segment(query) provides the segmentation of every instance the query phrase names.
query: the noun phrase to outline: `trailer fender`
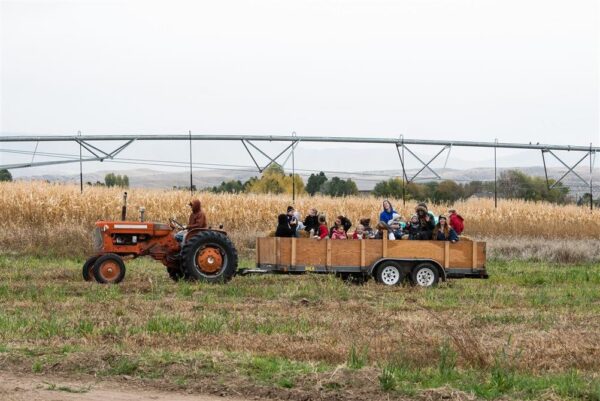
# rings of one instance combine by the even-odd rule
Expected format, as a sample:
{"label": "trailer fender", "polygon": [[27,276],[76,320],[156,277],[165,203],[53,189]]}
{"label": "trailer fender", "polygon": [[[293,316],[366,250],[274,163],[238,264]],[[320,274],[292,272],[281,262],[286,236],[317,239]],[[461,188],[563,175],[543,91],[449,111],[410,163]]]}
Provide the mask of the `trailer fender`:
{"label": "trailer fender", "polygon": [[438,269],[439,275],[442,281],[446,281],[447,275],[445,269],[436,261],[432,259],[423,258],[415,259],[393,258],[388,257],[384,258],[381,258],[376,261],[369,267],[368,272],[369,276],[374,276],[375,271],[380,264],[386,261],[392,261],[400,263],[406,265],[408,262],[411,266],[411,268],[421,263],[426,262],[433,264]]}

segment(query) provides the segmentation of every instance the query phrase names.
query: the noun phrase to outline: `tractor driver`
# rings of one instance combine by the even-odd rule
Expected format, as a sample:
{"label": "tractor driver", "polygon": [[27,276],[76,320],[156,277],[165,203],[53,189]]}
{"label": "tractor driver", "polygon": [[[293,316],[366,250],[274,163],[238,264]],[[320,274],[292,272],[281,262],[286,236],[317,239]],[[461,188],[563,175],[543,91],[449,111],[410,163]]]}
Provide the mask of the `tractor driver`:
{"label": "tractor driver", "polygon": [[199,199],[196,199],[189,203],[189,205],[192,209],[192,212],[189,217],[188,224],[185,230],[180,231],[174,236],[178,242],[182,242],[185,236],[186,231],[193,228],[207,228],[207,223],[206,216],[201,208],[201,203]]}
{"label": "tractor driver", "polygon": [[201,208],[201,203],[199,199],[196,199],[189,203],[192,209],[192,213],[190,215],[187,227],[188,229],[193,228],[206,228],[207,226],[206,216],[205,215]]}

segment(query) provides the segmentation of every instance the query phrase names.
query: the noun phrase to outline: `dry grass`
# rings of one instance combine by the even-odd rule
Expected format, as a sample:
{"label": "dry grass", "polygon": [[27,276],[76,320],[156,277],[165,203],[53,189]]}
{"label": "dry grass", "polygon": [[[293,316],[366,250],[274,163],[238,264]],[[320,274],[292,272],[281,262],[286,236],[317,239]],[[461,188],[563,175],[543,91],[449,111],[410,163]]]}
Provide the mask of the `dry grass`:
{"label": "dry grass", "polygon": [[[122,194],[120,189],[95,188],[87,187],[81,196],[78,186],[41,183],[18,182],[13,183],[0,183],[0,218],[3,223],[0,229],[0,247],[18,252],[71,255],[80,255],[86,252],[89,245],[89,233],[97,219],[119,219]],[[466,234],[476,237],[494,238],[499,236],[573,240],[586,239],[600,239],[600,212],[571,205],[565,206],[519,201],[500,201],[498,209],[494,209],[492,200],[470,200],[454,204],[466,220]],[[254,246],[254,237],[273,229],[277,214],[283,212],[290,202],[289,196],[259,195],[242,195],[199,193],[210,223],[214,225],[223,224],[241,252],[247,254]],[[170,217],[186,222],[189,211],[190,194],[184,191],[129,189],[129,216],[133,219],[137,218],[139,206],[145,206],[148,220],[165,221]],[[376,222],[381,208],[381,199],[370,197],[331,198],[330,197],[298,197],[295,207],[304,213],[314,206],[331,219],[339,214],[346,215],[355,223],[362,217],[369,217]],[[400,200],[392,200],[397,210],[407,218],[412,212],[414,202],[408,203],[406,208],[402,208]],[[447,205],[431,207],[435,213],[446,213]],[[517,245],[524,243],[519,240]]]}

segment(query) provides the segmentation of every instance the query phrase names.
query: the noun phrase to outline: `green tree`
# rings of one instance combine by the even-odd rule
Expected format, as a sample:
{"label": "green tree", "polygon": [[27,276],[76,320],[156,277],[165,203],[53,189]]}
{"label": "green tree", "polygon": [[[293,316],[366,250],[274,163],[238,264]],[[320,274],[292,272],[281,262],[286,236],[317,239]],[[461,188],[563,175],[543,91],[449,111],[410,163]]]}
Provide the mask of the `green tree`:
{"label": "green tree", "polygon": [[312,196],[319,191],[319,190],[324,183],[328,180],[326,176],[323,172],[318,173],[320,174],[311,174],[308,179],[307,182],[305,190]]}
{"label": "green tree", "polygon": [[219,186],[213,186],[210,192],[221,193],[242,193],[245,189],[244,184],[239,180],[231,180],[227,181],[223,181]]}
{"label": "green tree", "polygon": [[356,195],[358,193],[358,189],[356,184],[352,179],[344,180],[338,177],[334,177],[330,180],[325,182],[318,191],[326,195],[337,197],[352,195]]}
{"label": "green tree", "polygon": [[12,176],[8,169],[0,169],[0,182],[3,181],[12,181]]}
{"label": "green tree", "polygon": [[385,181],[378,182],[375,186],[373,190],[373,194],[378,197],[382,197],[387,198],[391,197],[396,198],[401,198],[403,195],[403,181],[398,178],[392,178]]}
{"label": "green tree", "polygon": [[450,180],[444,180],[438,184],[433,197],[430,199],[435,202],[445,202],[452,203],[463,197],[462,187],[454,181]]}
{"label": "green tree", "polygon": [[105,179],[104,179],[106,187],[112,187],[116,185],[116,178],[114,173],[109,173],[105,175]]}

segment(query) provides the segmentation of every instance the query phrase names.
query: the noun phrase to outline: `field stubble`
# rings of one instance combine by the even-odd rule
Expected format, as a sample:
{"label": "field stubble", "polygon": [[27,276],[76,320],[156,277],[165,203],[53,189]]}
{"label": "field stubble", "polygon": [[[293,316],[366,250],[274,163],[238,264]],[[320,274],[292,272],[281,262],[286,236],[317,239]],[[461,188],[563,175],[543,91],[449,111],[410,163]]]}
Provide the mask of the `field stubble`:
{"label": "field stubble", "polygon": [[[371,282],[363,286],[351,286],[329,275],[236,277],[226,286],[170,281],[160,264],[147,259],[130,262],[126,281],[116,287],[83,282],[80,277],[80,260],[0,256],[0,369],[41,374],[77,374],[133,378],[158,387],[231,394],[239,393],[297,400],[312,399],[362,400],[413,396],[421,399],[526,398],[600,400],[600,318],[600,266],[594,265],[559,267],[541,263],[493,262],[490,266],[491,280],[452,280],[431,291],[407,287],[386,288]],[[426,398],[433,389],[438,392],[434,398]]]}

